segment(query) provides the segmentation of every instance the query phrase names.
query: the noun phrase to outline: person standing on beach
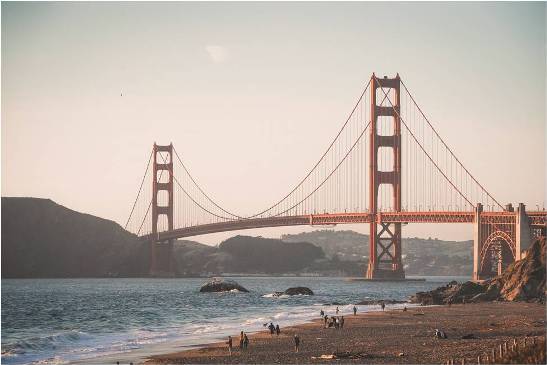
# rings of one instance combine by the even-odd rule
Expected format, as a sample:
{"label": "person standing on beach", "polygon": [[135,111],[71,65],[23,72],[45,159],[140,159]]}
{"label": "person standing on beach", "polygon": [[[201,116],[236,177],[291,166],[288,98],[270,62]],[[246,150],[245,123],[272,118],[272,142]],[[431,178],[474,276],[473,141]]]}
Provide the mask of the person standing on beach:
{"label": "person standing on beach", "polygon": [[385,304],[382,300],[381,304],[381,308],[383,312],[385,309]]}
{"label": "person standing on beach", "polygon": [[357,311],[357,309],[355,305],[353,308],[354,317],[356,315]]}
{"label": "person standing on beach", "polygon": [[336,309],[336,313],[338,316],[339,312],[339,308],[337,305]]}
{"label": "person standing on beach", "polygon": [[228,336],[228,340],[227,343],[230,357],[232,354],[232,337],[230,336]]}
{"label": "person standing on beach", "polygon": [[324,318],[324,327],[326,328],[327,327],[328,315],[325,315]]}
{"label": "person standing on beach", "polygon": [[244,333],[242,330],[240,333],[240,336],[239,347],[241,351],[243,349],[244,341]]}
{"label": "person standing on beach", "polygon": [[275,328],[276,334],[278,337],[280,333],[280,328],[278,323]]}
{"label": "person standing on beach", "polygon": [[295,334],[294,336],[295,348],[295,352],[298,353],[299,351],[300,340],[299,336]]}
{"label": "person standing on beach", "polygon": [[274,323],[270,323],[270,325],[268,327],[270,331],[271,336],[273,336],[275,328],[276,327],[272,324]]}
{"label": "person standing on beach", "polygon": [[344,323],[344,316],[341,316],[340,321],[339,319],[340,325],[340,329],[343,329]]}
{"label": "person standing on beach", "polygon": [[244,335],[244,348],[247,349],[249,342],[249,340],[246,333]]}
{"label": "person standing on beach", "polygon": [[324,312],[321,308],[320,315],[322,317],[324,317]]}

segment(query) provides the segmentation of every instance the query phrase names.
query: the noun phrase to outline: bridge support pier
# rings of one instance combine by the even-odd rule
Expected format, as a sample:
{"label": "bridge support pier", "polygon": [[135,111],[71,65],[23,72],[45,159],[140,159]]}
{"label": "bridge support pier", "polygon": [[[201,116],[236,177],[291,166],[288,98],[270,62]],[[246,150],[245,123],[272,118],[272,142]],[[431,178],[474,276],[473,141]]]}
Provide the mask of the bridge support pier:
{"label": "bridge support pier", "polygon": [[525,206],[523,203],[519,203],[517,210],[516,221],[516,260],[519,260],[525,257],[525,252],[531,245],[532,241],[530,225],[529,219],[525,211]]}
{"label": "bridge support pier", "polygon": [[526,213],[524,204],[520,203],[515,214],[512,205],[508,204],[505,211],[510,214],[496,216],[488,212],[483,212],[483,206],[478,202],[475,212],[474,222],[473,247],[473,280],[479,281],[487,279],[493,276],[498,275],[511,263],[519,260],[525,257],[525,251],[531,246],[532,240],[532,232],[530,219]]}
{"label": "bridge support pier", "polygon": [[475,210],[475,214],[473,226],[473,280],[481,280],[480,276],[481,266],[482,235],[482,227],[480,219],[483,208],[482,203],[477,203]]}

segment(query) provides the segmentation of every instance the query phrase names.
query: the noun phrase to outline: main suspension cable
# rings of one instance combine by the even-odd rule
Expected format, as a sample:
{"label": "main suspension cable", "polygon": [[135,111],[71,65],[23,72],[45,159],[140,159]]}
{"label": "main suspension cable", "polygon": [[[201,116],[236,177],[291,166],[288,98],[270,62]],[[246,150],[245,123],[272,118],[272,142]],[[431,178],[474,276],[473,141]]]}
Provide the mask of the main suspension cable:
{"label": "main suspension cable", "polygon": [[340,130],[331,143],[327,149],[318,161],[302,180],[285,196],[280,200],[276,203],[268,208],[256,214],[252,215],[246,218],[254,218],[263,214],[269,211],[278,206],[294,192],[298,189],[315,170],[324,159],[329,151],[330,151],[350,120],[355,111],[360,103],[362,99],[369,87],[371,79],[370,78],[362,93],[358,99],[354,107]]}
{"label": "main suspension cable", "polygon": [[150,164],[152,159],[153,151],[150,154],[149,158],[144,175],[141,182],[137,195],[132,207],[128,218],[126,223],[123,229],[127,229],[127,227],[130,221],[135,208],[141,193],[143,186],[145,180],[149,169]]}
{"label": "main suspension cable", "polygon": [[427,123],[438,138],[444,146],[452,156],[465,171],[478,186],[498,205],[501,209],[505,211],[505,208],[485,189],[466,168],[440,136],[427,117],[415,100],[413,96],[408,89],[401,78],[401,83],[414,104]]}

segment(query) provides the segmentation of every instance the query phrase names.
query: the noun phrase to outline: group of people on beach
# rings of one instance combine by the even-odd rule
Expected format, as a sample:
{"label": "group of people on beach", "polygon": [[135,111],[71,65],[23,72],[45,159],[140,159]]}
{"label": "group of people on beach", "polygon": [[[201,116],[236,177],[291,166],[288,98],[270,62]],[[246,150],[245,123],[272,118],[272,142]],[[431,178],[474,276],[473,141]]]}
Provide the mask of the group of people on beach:
{"label": "group of people on beach", "polygon": [[[249,339],[247,335],[244,331],[240,331],[240,336],[239,347],[240,351],[246,350],[249,344]],[[226,343],[228,346],[228,348],[230,356],[232,355],[233,347],[233,340],[231,336],[228,336],[228,340]]]}
{"label": "group of people on beach", "polygon": [[[244,331],[241,331],[240,334],[239,348],[241,352],[242,351],[247,349],[249,344],[249,339],[247,335]],[[264,326],[268,328],[268,329],[272,337],[275,333],[278,337],[281,333],[279,324],[275,325],[271,322],[269,324],[265,323]],[[226,342],[230,356],[232,355],[233,347],[233,341],[232,336],[228,336],[228,341]],[[300,343],[300,340],[296,334],[295,337],[295,351],[298,352],[298,348]]]}
{"label": "group of people on beach", "polygon": [[[343,314],[342,316],[338,316],[338,315],[340,311],[338,306],[337,306],[335,312],[336,310],[336,316],[330,316],[326,315],[324,311],[321,308],[320,315],[323,319],[324,323],[324,328],[328,328],[332,327],[336,329],[343,329],[345,320]],[[353,311],[354,317],[357,313],[357,307],[353,305]]]}
{"label": "group of people on beach", "polygon": [[334,316],[328,317],[330,316],[326,315],[323,317],[324,321],[324,328],[328,328],[333,327],[336,329],[342,329],[344,325],[344,320],[345,322],[344,316]]}
{"label": "group of people on beach", "polygon": [[[275,325],[275,327],[271,321],[270,324],[267,326],[270,332],[270,335],[273,336],[274,334],[275,333],[278,337],[280,333],[280,329],[279,324]],[[266,324],[263,325],[266,326]]]}

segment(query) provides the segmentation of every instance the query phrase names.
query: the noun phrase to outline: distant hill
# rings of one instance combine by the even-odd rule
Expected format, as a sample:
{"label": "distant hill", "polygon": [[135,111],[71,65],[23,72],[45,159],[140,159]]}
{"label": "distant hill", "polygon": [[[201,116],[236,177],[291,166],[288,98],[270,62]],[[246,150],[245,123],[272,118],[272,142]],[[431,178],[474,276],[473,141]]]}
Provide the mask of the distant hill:
{"label": "distant hill", "polygon": [[[436,239],[410,238],[403,238],[402,245],[403,263],[407,275],[451,275],[466,276],[472,274],[472,241],[444,241]],[[345,261],[360,262],[363,268],[368,264],[369,246],[369,236],[348,230],[337,231],[333,230],[318,230],[311,232],[307,232],[291,235],[284,235],[280,238],[287,242],[296,242],[301,241],[310,242],[322,248],[327,257]]]}
{"label": "distant hill", "polygon": [[226,273],[249,274],[276,274],[299,273],[315,265],[316,261],[326,259],[322,249],[310,243],[302,242],[287,243],[277,239],[271,239],[259,237],[243,236],[236,236],[222,242],[218,247],[212,247],[189,241],[177,241],[174,246],[176,265],[181,275],[201,275],[205,273],[216,274]]}
{"label": "distant hill", "polygon": [[30,198],[14,198],[2,197],[2,239],[1,246],[2,278],[20,277],[93,277],[116,276],[143,276],[147,269],[147,252],[145,247],[137,241],[136,236],[126,231],[115,222],[70,210],[48,199]]}

